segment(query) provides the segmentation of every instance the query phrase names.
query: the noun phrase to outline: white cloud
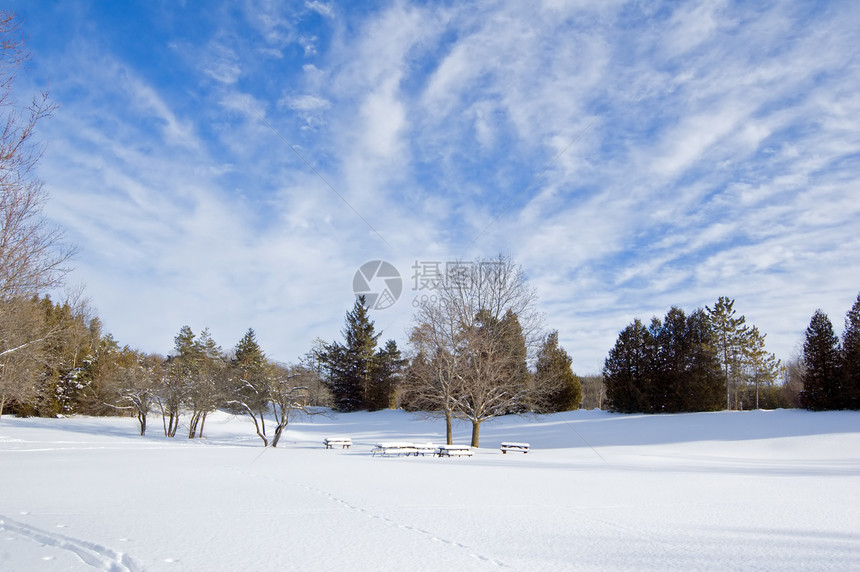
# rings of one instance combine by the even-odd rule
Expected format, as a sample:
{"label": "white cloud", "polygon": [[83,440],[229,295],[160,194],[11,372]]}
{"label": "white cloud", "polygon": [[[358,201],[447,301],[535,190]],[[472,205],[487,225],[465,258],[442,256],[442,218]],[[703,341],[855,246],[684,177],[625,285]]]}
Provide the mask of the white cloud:
{"label": "white cloud", "polygon": [[[393,260],[405,275],[415,259],[449,259],[510,251],[536,284],[543,309],[582,372],[596,372],[619,331],[635,317],[662,316],[673,303],[689,310],[727,294],[767,334],[771,350],[787,358],[816,306],[824,306],[837,324],[856,296],[858,195],[855,169],[860,137],[851,126],[860,108],[860,81],[850,42],[860,22],[857,9],[805,12],[798,4],[750,8],[728,1],[659,6],[600,3],[495,4],[443,7],[398,3],[367,11],[313,2],[297,6],[247,1],[240,18],[221,16],[196,45],[173,39],[189,83],[162,83],[155,72],[115,54],[69,49],[75,60],[55,59],[55,92],[68,97],[46,132],[49,144],[39,170],[53,196],[50,214],[68,228],[85,250],[77,269],[118,340],[166,352],[181,324],[211,327],[219,342],[230,347],[252,325],[272,355],[286,360],[308,349],[313,337],[336,337],[351,303],[351,276],[360,263],[378,256]],[[377,317],[387,336],[403,340],[411,306]],[[264,117],[287,140],[288,146],[260,120]],[[571,146],[575,138],[596,117],[598,122]],[[292,152],[297,149],[327,183]]]}

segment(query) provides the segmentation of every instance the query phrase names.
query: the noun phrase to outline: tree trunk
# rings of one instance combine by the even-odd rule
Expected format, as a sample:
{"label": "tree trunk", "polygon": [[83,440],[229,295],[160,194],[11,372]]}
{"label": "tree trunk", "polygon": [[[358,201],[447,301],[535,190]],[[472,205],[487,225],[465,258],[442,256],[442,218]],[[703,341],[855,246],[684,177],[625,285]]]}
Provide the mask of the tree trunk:
{"label": "tree trunk", "polygon": [[446,441],[448,445],[453,445],[452,415],[450,410],[445,411],[446,431]]}
{"label": "tree trunk", "polygon": [[200,411],[193,411],[189,424],[189,439],[194,439],[197,435],[197,427],[199,423],[202,412]]}
{"label": "tree trunk", "polygon": [[204,410],[201,420],[200,424],[200,428],[198,438],[201,438],[200,439],[204,438],[204,427],[207,414],[206,410],[205,412]]}
{"label": "tree trunk", "polygon": [[478,448],[479,446],[479,437],[481,421],[472,419],[472,424],[471,447]]}
{"label": "tree trunk", "polygon": [[179,424],[179,420],[180,416],[177,411],[171,411],[169,415],[168,426],[168,432],[167,436],[172,438],[175,437]]}
{"label": "tree trunk", "polygon": [[275,429],[274,437],[271,443],[271,447],[276,447],[283,432],[287,425],[278,424]]}
{"label": "tree trunk", "polygon": [[138,411],[138,418],[140,426],[140,435],[145,437],[146,425],[147,417],[145,412]]}

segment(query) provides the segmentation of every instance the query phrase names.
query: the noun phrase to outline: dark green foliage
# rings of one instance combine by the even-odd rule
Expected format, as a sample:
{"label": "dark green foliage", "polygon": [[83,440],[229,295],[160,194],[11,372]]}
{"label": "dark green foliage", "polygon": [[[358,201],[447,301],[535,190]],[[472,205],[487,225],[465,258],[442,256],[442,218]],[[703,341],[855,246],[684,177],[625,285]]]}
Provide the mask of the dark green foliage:
{"label": "dark green foliage", "polygon": [[408,360],[403,359],[401,353],[394,340],[388,340],[385,346],[376,353],[375,358],[373,376],[374,382],[371,387],[369,403],[367,405],[368,409],[375,410],[396,407],[396,399],[397,389],[400,383],[403,369]]}
{"label": "dark green foliage", "polygon": [[842,343],[842,371],[843,407],[850,409],[860,409],[860,293],[846,317]]}
{"label": "dark green foliage", "polygon": [[236,398],[254,409],[261,409],[266,407],[266,397],[265,392],[267,359],[258,343],[253,329],[249,329],[236,346],[231,364],[234,392]]}
{"label": "dark green foliage", "polygon": [[564,349],[559,346],[558,339],[558,331],[552,331],[546,338],[538,351],[536,367],[534,378],[534,387],[538,397],[535,407],[538,412],[544,413],[566,411],[578,409],[582,400],[582,387],[579,379],[573,372],[571,367],[572,359]]}
{"label": "dark green foliage", "polygon": [[804,407],[813,410],[822,410],[839,408],[841,397],[841,377],[839,340],[835,334],[829,318],[820,310],[816,310],[806,331],[803,354],[804,358],[805,372],[803,378],[804,388],[801,394],[801,402]]}
{"label": "dark green foliage", "polygon": [[656,361],[655,343],[650,333],[638,318],[628,326],[619,334],[618,340],[605,361],[603,372],[607,402],[611,410],[626,413],[652,411],[650,391],[653,377],[652,370]]}
{"label": "dark green foliage", "polygon": [[718,409],[721,403],[722,383],[708,317],[702,310],[697,310],[687,317],[681,309],[672,307],[662,322],[655,317],[648,329],[638,319],[623,330],[605,362],[603,371],[608,403],[612,410],[623,412],[669,413],[688,411],[708,411]]}
{"label": "dark green foliage", "polygon": [[352,310],[346,314],[346,325],[343,330],[344,344],[333,342],[322,346],[317,356],[320,362],[326,366],[328,387],[332,394],[335,409],[339,411],[354,411],[362,409],[387,407],[382,396],[383,392],[379,385],[379,371],[377,365],[376,343],[381,334],[375,333],[373,323],[368,316],[368,311],[363,295],[356,300]]}

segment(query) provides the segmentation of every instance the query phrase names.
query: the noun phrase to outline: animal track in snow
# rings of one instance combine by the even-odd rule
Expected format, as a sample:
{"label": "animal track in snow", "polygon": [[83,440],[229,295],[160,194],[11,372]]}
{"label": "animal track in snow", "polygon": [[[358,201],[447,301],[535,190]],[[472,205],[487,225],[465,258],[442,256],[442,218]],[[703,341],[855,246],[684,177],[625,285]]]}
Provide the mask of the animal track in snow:
{"label": "animal track in snow", "polygon": [[[28,538],[45,546],[53,547],[72,552],[84,562],[95,569],[110,572],[138,572],[142,569],[127,555],[96,543],[78,539],[41,529],[0,515],[0,530],[22,537]],[[42,560],[52,560],[54,556],[46,556]],[[57,525],[63,527],[67,525]]]}

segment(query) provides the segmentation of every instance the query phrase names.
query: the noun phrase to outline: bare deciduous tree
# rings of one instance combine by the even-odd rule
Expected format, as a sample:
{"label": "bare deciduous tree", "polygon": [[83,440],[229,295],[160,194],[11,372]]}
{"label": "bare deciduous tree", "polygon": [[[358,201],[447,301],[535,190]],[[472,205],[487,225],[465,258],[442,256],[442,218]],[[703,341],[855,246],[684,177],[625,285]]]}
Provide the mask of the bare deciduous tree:
{"label": "bare deciduous tree", "polygon": [[297,412],[307,412],[308,396],[308,386],[317,376],[315,372],[300,365],[290,365],[285,367],[277,366],[272,367],[268,375],[269,397],[275,421],[275,428],[271,446],[276,447],[289,422]]}
{"label": "bare deciduous tree", "polygon": [[134,411],[139,423],[141,436],[145,435],[147,424],[147,416],[155,402],[157,386],[161,378],[164,359],[156,355],[135,354],[133,363],[119,368],[115,375],[119,403],[128,403],[130,408]]}
{"label": "bare deciduous tree", "polygon": [[540,338],[540,318],[534,308],[536,298],[521,269],[504,256],[448,266],[449,272],[433,295],[421,303],[417,311],[411,341],[414,356],[421,359],[410,375],[412,379],[410,391],[435,405],[438,410],[445,412],[448,437],[450,443],[450,416],[467,419],[472,425],[471,446],[478,447],[482,421],[504,414],[523,410],[528,405],[530,388],[525,363],[527,351],[534,350]]}
{"label": "bare deciduous tree", "polygon": [[33,170],[40,156],[40,150],[32,144],[31,139],[39,121],[51,115],[55,108],[50,102],[46,93],[39,94],[25,109],[19,108],[12,97],[12,86],[18,69],[29,59],[14,16],[4,10],[0,15],[0,112],[0,210],[0,301],[28,297],[60,284],[68,269],[66,265],[75,249],[63,246],[63,233],[47,221],[42,210],[46,197],[42,184],[34,175]]}

